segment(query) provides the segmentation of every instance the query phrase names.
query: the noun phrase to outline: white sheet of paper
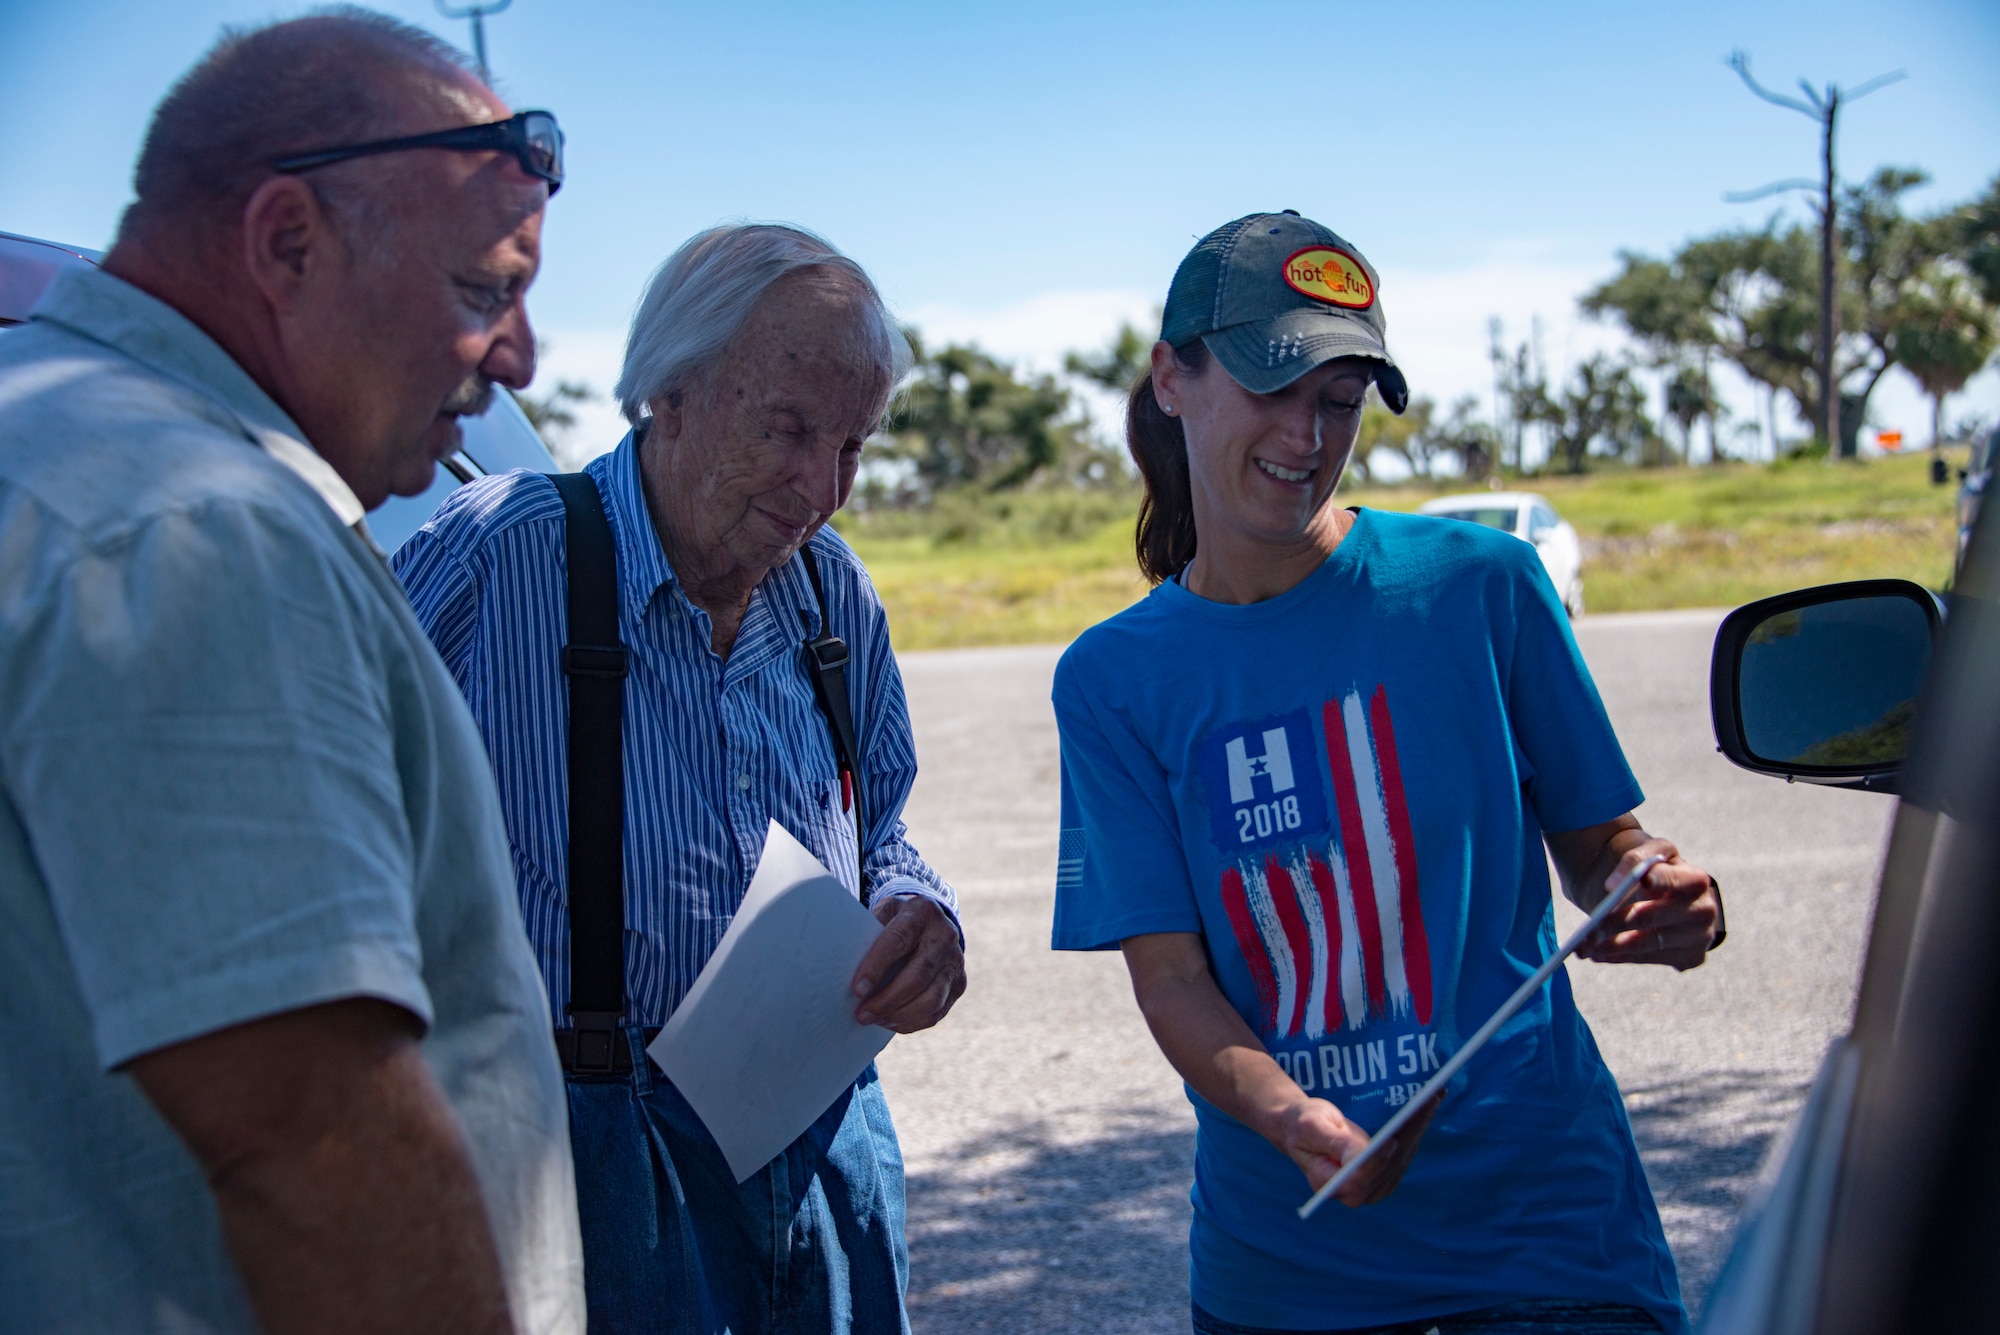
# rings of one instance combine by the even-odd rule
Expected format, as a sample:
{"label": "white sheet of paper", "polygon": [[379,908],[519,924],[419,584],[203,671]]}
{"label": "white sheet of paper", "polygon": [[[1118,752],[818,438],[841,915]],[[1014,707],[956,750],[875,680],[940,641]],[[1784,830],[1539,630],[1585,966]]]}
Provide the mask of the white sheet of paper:
{"label": "white sheet of paper", "polygon": [[718,1144],[739,1183],[763,1167],[809,1127],[860,1074],[893,1036],[890,1030],[856,1022],[852,973],[883,928],[801,843],[774,820],[746,896],[713,955],[647,1051],[694,1109]]}

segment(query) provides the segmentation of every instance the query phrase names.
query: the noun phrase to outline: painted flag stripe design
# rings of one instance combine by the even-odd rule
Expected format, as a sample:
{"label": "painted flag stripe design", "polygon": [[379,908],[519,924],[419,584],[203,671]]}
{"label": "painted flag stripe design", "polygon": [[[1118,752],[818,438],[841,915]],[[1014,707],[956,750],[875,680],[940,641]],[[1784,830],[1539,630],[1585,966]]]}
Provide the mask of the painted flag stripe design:
{"label": "painted flag stripe design", "polygon": [[1329,966],[1334,956],[1330,953],[1324,914],[1323,902],[1309,854],[1300,854],[1289,864],[1288,872],[1297,897],[1306,929],[1308,957],[1312,963],[1309,983],[1304,1000],[1303,1031],[1307,1038],[1318,1039],[1331,1027],[1327,1022],[1326,1007],[1330,990]]}
{"label": "painted flag stripe design", "polygon": [[1240,871],[1233,867],[1224,870],[1221,890],[1225,912],[1240,950],[1250,971],[1259,998],[1261,1014],[1267,1017],[1265,1027],[1267,1033],[1274,1025],[1279,1000],[1275,973],[1269,956],[1264,949],[1249,904],[1246,887]]}
{"label": "painted flag stripe design", "polygon": [[1432,990],[1428,941],[1419,898],[1413,838],[1385,687],[1378,684],[1370,703],[1370,721],[1382,778],[1381,789],[1400,897],[1398,917],[1406,943],[1402,953],[1405,975],[1418,1023],[1428,1025],[1432,1015]]}
{"label": "painted flag stripe design", "polygon": [[[1361,825],[1362,840],[1366,847],[1380,935],[1384,984],[1396,1012],[1408,1009],[1409,993],[1403,954],[1400,902],[1395,876],[1395,857],[1376,763],[1370,745],[1369,729],[1358,692],[1352,692],[1344,698],[1342,711]],[[1342,841],[1351,848],[1356,844],[1343,820]]]}
{"label": "painted flag stripe design", "polygon": [[1374,882],[1376,871],[1365,841],[1352,753],[1341,704],[1329,700],[1323,708],[1323,722],[1335,791],[1341,850],[1348,869],[1348,889],[1362,942],[1362,962],[1366,993],[1366,1006],[1349,1016],[1350,1027],[1359,1027],[1371,1013],[1386,1013],[1388,1008],[1383,956],[1383,941],[1378,912],[1379,901]]}
{"label": "painted flag stripe design", "polygon": [[1295,1011],[1298,994],[1298,959],[1291,950],[1269,882],[1261,867],[1254,864],[1246,869],[1245,880],[1247,896],[1258,931],[1259,939],[1274,967],[1277,1006],[1271,1012],[1273,1029],[1282,1024],[1289,1033],[1289,1019]]}
{"label": "painted flag stripe design", "polygon": [[1341,948],[1339,965],[1342,1004],[1350,1028],[1365,1023],[1368,1008],[1363,950],[1351,882],[1345,858],[1336,842],[1328,847],[1329,865],[1336,889],[1336,904],[1339,915]]}
{"label": "painted flag stripe design", "polygon": [[1378,684],[1366,702],[1357,690],[1325,703],[1322,714],[1338,832],[1323,851],[1308,847],[1285,857],[1271,853],[1224,869],[1221,887],[1226,916],[1256,985],[1264,1035],[1271,1038],[1318,1037],[1342,1028],[1358,1029],[1375,1019],[1406,1015],[1427,1026],[1432,1021],[1434,998],[1428,938],[1422,915],[1412,826],[1386,689]]}
{"label": "painted flag stripe design", "polygon": [[[1341,916],[1340,897],[1333,871],[1328,863],[1308,854],[1310,876],[1324,919],[1325,940],[1322,947],[1328,968],[1335,976],[1326,980],[1320,1033],[1309,1033],[1310,1038],[1337,1031],[1341,1024],[1343,1000],[1347,992],[1348,956],[1354,949],[1354,932]],[[1359,983],[1358,955],[1353,972],[1355,984]]]}
{"label": "painted flag stripe design", "polygon": [[1286,1032],[1295,1034],[1300,1031],[1306,1020],[1312,978],[1322,967],[1311,948],[1311,940],[1300,898],[1289,869],[1274,857],[1267,857],[1265,865],[1266,883],[1275,907],[1289,956],[1294,963],[1294,998],[1286,1018]]}

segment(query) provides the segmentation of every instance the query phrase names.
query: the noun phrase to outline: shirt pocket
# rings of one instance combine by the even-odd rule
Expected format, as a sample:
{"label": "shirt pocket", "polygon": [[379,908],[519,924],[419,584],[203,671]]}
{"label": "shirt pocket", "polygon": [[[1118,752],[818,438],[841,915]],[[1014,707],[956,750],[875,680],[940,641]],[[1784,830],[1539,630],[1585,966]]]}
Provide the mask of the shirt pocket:
{"label": "shirt pocket", "polygon": [[836,877],[852,891],[857,890],[859,881],[858,848],[852,806],[843,806],[843,782],[836,774],[828,779],[814,781],[812,785],[822,821],[823,860]]}
{"label": "shirt pocket", "polygon": [[843,784],[827,745],[799,747],[792,772],[797,777],[775,801],[772,815],[808,848],[851,893],[858,882],[857,846],[851,806],[843,806]]}

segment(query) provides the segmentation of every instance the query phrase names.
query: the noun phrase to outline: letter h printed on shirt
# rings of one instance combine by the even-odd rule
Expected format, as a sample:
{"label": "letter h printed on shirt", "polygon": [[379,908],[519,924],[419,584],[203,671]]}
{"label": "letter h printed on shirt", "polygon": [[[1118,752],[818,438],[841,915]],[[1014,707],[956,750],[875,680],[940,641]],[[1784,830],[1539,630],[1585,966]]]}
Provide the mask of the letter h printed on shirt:
{"label": "letter h printed on shirt", "polygon": [[1214,841],[1223,855],[1220,894],[1232,933],[1256,988],[1266,1042],[1308,1040],[1389,1018],[1429,1025],[1433,1008],[1429,950],[1419,897],[1414,842],[1386,689],[1378,684],[1365,702],[1359,689],[1329,699],[1317,712],[1303,710],[1218,729],[1202,742],[1200,760]]}

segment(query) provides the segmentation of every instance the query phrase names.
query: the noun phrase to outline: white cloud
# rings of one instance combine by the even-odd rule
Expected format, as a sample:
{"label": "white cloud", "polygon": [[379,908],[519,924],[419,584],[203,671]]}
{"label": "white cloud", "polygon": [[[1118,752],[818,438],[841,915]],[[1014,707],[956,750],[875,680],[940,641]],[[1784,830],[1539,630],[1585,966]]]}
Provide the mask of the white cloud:
{"label": "white cloud", "polygon": [[[1539,316],[1544,366],[1555,384],[1591,353],[1624,348],[1627,342],[1614,326],[1586,319],[1577,312],[1576,298],[1614,272],[1609,264],[1581,264],[1553,258],[1546,247],[1523,244],[1494,248],[1473,263],[1455,268],[1384,273],[1383,296],[1393,351],[1414,391],[1446,407],[1464,395],[1474,396],[1484,416],[1492,413],[1493,384],[1487,321],[1498,314],[1507,346],[1526,340]],[[1060,373],[1066,352],[1100,350],[1126,321],[1151,334],[1161,294],[1138,289],[1051,290],[988,306],[928,301],[897,313],[920,330],[929,346],[968,342],[1031,373]],[[545,392],[560,379],[582,381],[600,397],[579,407],[568,448],[583,457],[612,448],[627,429],[609,396],[621,363],[625,329],[575,327],[542,330],[546,347],[533,392]],[[1871,399],[1871,420],[1876,426],[1900,428],[1911,445],[1929,442],[1929,402],[1906,375],[1897,370],[1886,376]],[[1985,373],[1947,404],[1947,422],[1974,415],[2000,419],[2000,368]],[[1764,424],[1767,414],[1763,393],[1727,367],[1717,378],[1737,422]],[[1078,393],[1100,430],[1115,436],[1124,409],[1120,397],[1083,385]],[[1779,430],[1789,439],[1805,429],[1781,400]],[[1725,447],[1741,451],[1752,443],[1725,437]],[[1658,417],[1657,378],[1646,377],[1656,399],[1649,409]]]}
{"label": "white cloud", "polygon": [[[1108,345],[1122,323],[1130,323],[1149,336],[1157,330],[1157,296],[1135,289],[1048,291],[996,306],[971,307],[949,303],[924,303],[901,315],[917,328],[932,349],[950,343],[971,344],[1030,373],[1061,373],[1065,354],[1073,351],[1094,352]],[[1076,385],[1077,395],[1100,433],[1110,438],[1120,438],[1124,408],[1122,396],[1088,384]]]}
{"label": "white cloud", "polygon": [[[1493,375],[1489,356],[1488,317],[1498,314],[1504,322],[1503,343],[1513,347],[1529,337],[1536,316],[1542,321],[1542,353],[1552,387],[1560,384],[1577,364],[1595,352],[1625,350],[1630,344],[1613,325],[1587,319],[1577,310],[1576,299],[1614,273],[1612,266],[1564,263],[1539,256],[1535,247],[1522,246],[1500,251],[1464,268],[1383,276],[1384,303],[1389,315],[1390,346],[1409,378],[1413,393],[1427,394],[1444,406],[1467,394],[1476,396],[1485,414],[1492,414]],[[1879,384],[1870,398],[1870,421],[1878,427],[1901,429],[1908,444],[1929,443],[1930,402],[1904,372],[1892,371]],[[1768,449],[1766,394],[1731,367],[1722,366],[1715,379],[1735,421],[1759,426],[1756,450]],[[1947,424],[1973,413],[1992,419],[2000,409],[2000,370],[1990,370],[1946,403]],[[1781,397],[1778,407],[1778,430],[1787,440],[1803,434],[1807,428]],[[1648,409],[1656,419],[1662,417],[1657,376],[1645,376],[1654,398]],[[1740,453],[1751,446],[1751,440],[1733,441],[1726,426],[1723,447]]]}
{"label": "white cloud", "polygon": [[[1529,247],[1458,269],[1384,274],[1383,287],[1392,350],[1409,379],[1413,390],[1446,406],[1467,393],[1478,397],[1484,413],[1491,413],[1493,379],[1488,353],[1487,320],[1500,313],[1510,340],[1526,339],[1533,316],[1542,317],[1544,354],[1553,377],[1594,351],[1622,342],[1613,330],[1577,318],[1574,298],[1604,276],[1592,266],[1568,265],[1537,258]],[[970,343],[1034,372],[1060,372],[1065,352],[1102,348],[1125,321],[1150,334],[1155,328],[1161,294],[1135,289],[1050,291],[991,306],[973,307],[950,303],[922,303],[905,314],[933,346],[949,342]],[[1082,395],[1100,426],[1119,422],[1123,407],[1117,396],[1086,389]]]}
{"label": "white cloud", "polygon": [[1542,354],[1552,381],[1592,353],[1622,345],[1615,331],[1578,317],[1574,299],[1605,276],[1594,267],[1521,258],[1490,258],[1458,269],[1383,275],[1382,301],[1388,323],[1390,347],[1415,394],[1426,395],[1444,406],[1470,393],[1491,413],[1493,372],[1489,356],[1489,319],[1500,317],[1505,341],[1512,345],[1529,338],[1535,319],[1540,319]]}
{"label": "white cloud", "polygon": [[987,308],[937,302],[925,303],[903,314],[930,344],[973,343],[992,354],[1037,372],[1059,372],[1066,352],[1096,349],[1108,342],[1122,322],[1129,322],[1149,333],[1156,327],[1156,295],[1134,289],[1048,291]]}

